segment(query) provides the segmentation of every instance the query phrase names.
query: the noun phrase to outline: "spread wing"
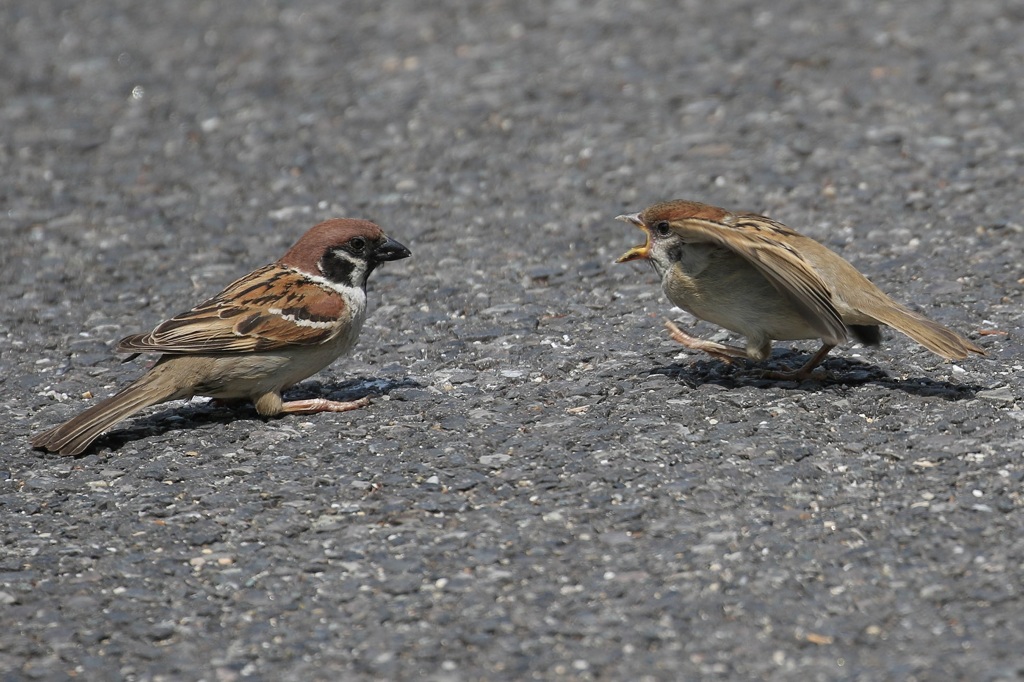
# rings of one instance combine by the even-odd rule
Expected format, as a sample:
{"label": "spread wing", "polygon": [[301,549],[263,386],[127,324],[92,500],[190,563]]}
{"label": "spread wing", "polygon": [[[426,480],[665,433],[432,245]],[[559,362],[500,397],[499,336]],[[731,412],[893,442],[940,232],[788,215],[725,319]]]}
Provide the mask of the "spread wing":
{"label": "spread wing", "polygon": [[313,345],[329,340],[340,331],[348,306],[340,293],[324,284],[297,271],[277,264],[272,264],[257,270],[231,284],[221,293],[189,310],[162,323],[149,333],[129,336],[119,342],[117,350],[123,352],[150,352],[172,354],[216,353],[241,353],[273,350],[295,345]]}
{"label": "spread wing", "polygon": [[800,234],[785,226],[762,216],[750,214],[731,216],[720,222],[697,218],[692,218],[673,224],[673,230],[687,241],[709,242],[731,250],[752,264],[777,290],[786,295],[808,323],[821,334],[824,342],[838,346],[847,339],[847,328],[833,302],[831,290],[812,265],[778,237],[802,239]]}

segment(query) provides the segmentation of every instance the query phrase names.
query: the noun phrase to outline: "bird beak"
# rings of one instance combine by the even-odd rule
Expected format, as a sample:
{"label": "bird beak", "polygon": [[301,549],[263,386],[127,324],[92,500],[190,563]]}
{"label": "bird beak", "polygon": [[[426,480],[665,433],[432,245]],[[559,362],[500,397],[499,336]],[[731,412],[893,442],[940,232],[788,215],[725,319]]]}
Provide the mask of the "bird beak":
{"label": "bird beak", "polygon": [[647,239],[645,244],[634,247],[617,259],[614,263],[622,263],[640,259],[645,259],[649,257],[650,251],[650,235],[640,217],[640,213],[617,215],[616,220],[624,221],[644,230],[647,234]]}
{"label": "bird beak", "polygon": [[625,214],[617,216],[615,219],[621,221],[626,222],[638,227],[643,228],[644,224],[640,217],[640,213],[635,213],[633,214]]}
{"label": "bird beak", "polygon": [[377,248],[374,254],[374,260],[379,262],[399,260],[410,257],[411,253],[409,249],[400,243],[388,237],[386,241]]}

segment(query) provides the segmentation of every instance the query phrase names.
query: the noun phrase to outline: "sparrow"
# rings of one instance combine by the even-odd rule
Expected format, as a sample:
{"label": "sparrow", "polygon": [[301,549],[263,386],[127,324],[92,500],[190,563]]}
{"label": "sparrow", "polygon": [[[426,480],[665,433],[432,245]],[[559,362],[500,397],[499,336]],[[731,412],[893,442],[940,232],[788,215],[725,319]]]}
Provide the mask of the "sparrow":
{"label": "sparrow", "polygon": [[646,242],[617,258],[617,264],[646,258],[653,266],[670,301],[688,313],[746,337],[745,349],[689,336],[670,321],[666,323],[672,339],[691,349],[703,351],[729,364],[740,357],[759,362],[769,357],[773,340],[819,339],[823,346],[798,370],[764,373],[771,378],[806,380],[831,349],[852,337],[865,345],[878,345],[881,340],[880,325],[891,326],[945,359],[963,359],[971,353],[986,355],[984,350],[962,336],[891,299],[841,256],[814,240],[774,220],[757,214],[739,213],[692,201],[677,200],[653,205],[641,212],[617,217],[646,231]]}
{"label": "sparrow", "polygon": [[113,396],[93,406],[63,424],[31,438],[32,446],[65,455],[80,455],[104,431],[148,406],[199,395],[227,401],[251,400],[260,416],[348,411],[368,404],[368,398],[344,403],[320,398],[284,402],[282,391],[324,368],[354,346],[366,316],[366,284],[371,272],[383,262],[407,258],[412,254],[405,246],[390,238],[375,224],[366,220],[332,219],[312,227],[279,260],[239,278],[214,297],[156,326],[151,332],[126,337],[117,344],[115,351],[132,354],[128,360],[142,353],[159,353],[159,358],[144,375]]}

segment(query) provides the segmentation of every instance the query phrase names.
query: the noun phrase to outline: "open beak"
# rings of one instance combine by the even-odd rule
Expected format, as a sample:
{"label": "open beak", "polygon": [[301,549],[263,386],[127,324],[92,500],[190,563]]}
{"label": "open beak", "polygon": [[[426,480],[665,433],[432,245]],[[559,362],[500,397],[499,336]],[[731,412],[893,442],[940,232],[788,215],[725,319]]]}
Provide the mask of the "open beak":
{"label": "open beak", "polygon": [[615,219],[629,223],[645,231],[647,238],[645,244],[634,247],[620,257],[616,259],[615,263],[622,263],[640,259],[645,259],[649,257],[650,251],[650,234],[640,217],[640,213],[619,215]]}

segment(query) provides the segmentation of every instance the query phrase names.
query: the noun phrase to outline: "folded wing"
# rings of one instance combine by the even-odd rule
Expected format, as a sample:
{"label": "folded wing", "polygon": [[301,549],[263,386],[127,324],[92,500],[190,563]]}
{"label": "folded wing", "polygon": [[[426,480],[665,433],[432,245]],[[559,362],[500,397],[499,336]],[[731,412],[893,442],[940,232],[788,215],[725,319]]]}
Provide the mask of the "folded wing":
{"label": "folded wing", "polygon": [[345,300],[339,292],[297,271],[274,264],[257,270],[233,283],[218,295],[162,323],[148,333],[126,337],[119,342],[117,351],[133,353],[146,352],[172,354],[220,353],[242,353],[273,350],[295,345],[311,345],[324,342],[337,334],[347,306]]}
{"label": "folded wing", "polygon": [[781,234],[798,235],[790,228],[762,216],[744,214],[717,221],[694,217],[675,223],[673,229],[689,242],[710,242],[734,252],[749,262],[779,291],[786,296],[804,318],[821,336],[823,342],[838,346],[848,338],[848,330],[832,300],[832,293],[815,269],[800,254],[775,237]]}

